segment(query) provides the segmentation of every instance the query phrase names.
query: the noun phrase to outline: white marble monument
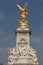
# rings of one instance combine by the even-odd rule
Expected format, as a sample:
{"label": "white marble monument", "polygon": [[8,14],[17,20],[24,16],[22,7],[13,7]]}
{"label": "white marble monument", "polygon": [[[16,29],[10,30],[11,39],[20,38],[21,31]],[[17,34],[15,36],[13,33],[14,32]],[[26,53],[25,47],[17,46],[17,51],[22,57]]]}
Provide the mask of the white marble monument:
{"label": "white marble monument", "polygon": [[20,10],[21,10],[21,18],[18,22],[18,27],[15,32],[16,36],[16,46],[15,46],[9,50],[9,54],[8,61],[7,65],[39,65],[37,57],[37,53],[36,49],[33,49],[30,44],[30,38],[31,32],[29,28],[29,24],[27,19],[26,21],[27,10],[26,12],[27,2],[26,5],[23,7],[19,7],[21,6],[17,5]]}

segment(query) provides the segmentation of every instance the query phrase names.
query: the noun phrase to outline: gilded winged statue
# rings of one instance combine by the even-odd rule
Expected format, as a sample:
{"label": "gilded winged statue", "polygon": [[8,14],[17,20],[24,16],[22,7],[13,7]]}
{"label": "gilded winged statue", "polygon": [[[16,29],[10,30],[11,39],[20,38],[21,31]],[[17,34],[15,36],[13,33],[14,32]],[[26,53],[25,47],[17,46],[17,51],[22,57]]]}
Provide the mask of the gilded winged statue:
{"label": "gilded winged statue", "polygon": [[27,2],[24,7],[22,7],[19,5],[17,5],[21,12],[21,18],[24,18],[22,19],[26,18],[27,12],[26,10],[27,6]]}

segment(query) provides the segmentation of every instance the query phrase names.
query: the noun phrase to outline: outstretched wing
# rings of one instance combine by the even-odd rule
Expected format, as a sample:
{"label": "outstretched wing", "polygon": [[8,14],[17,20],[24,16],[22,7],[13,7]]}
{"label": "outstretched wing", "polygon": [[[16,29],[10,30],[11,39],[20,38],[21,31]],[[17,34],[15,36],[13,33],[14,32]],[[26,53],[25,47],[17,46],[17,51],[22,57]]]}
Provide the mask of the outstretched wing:
{"label": "outstretched wing", "polygon": [[28,3],[29,2],[26,2],[25,7],[26,8]]}
{"label": "outstretched wing", "polygon": [[21,6],[17,5],[20,10],[22,10]]}

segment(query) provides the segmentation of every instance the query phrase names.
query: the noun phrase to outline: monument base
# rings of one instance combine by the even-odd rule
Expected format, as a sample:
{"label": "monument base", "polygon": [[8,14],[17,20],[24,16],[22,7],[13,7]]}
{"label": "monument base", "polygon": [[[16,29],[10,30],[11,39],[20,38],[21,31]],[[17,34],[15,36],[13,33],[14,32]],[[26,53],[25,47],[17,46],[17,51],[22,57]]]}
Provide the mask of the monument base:
{"label": "monument base", "polygon": [[8,64],[11,65],[40,65],[38,64]]}

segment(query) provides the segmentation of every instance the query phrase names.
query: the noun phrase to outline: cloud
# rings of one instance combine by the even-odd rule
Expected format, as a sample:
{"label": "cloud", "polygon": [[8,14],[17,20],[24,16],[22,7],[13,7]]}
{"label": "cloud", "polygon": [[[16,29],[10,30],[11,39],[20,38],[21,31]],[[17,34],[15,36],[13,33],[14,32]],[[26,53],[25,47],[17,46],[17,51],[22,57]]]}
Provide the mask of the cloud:
{"label": "cloud", "polygon": [[35,35],[31,36],[31,42],[33,43],[40,44],[42,42],[43,36],[38,34],[39,35]]}
{"label": "cloud", "polygon": [[7,31],[2,27],[0,27],[0,63],[3,63],[5,65],[7,63],[8,57],[8,53],[9,49],[14,45],[15,38],[14,40],[14,34],[11,32],[7,33],[9,32],[5,32]]}
{"label": "cloud", "polygon": [[34,2],[38,2],[43,1],[43,0],[32,0],[34,1],[31,0],[30,1]]}
{"label": "cloud", "polygon": [[8,36],[7,31],[6,33],[3,27],[0,27],[0,41],[4,40],[5,37]]}
{"label": "cloud", "polygon": [[4,11],[2,10],[0,10],[0,19],[2,19],[6,17]]}
{"label": "cloud", "polygon": [[43,24],[40,28],[40,32],[42,32],[43,34]]}
{"label": "cloud", "polygon": [[3,52],[9,52],[7,51],[11,48],[7,47],[7,48],[0,47],[0,53]]}
{"label": "cloud", "polygon": [[[37,34],[34,35],[34,34],[31,36],[31,41],[32,43],[40,44],[40,43],[43,43],[43,25],[40,26],[40,28],[38,29],[38,31],[36,31]],[[39,34],[38,34],[39,33]]]}
{"label": "cloud", "polygon": [[9,33],[4,30],[3,27],[0,27],[0,47],[6,47],[13,46],[15,41],[14,38],[14,34],[11,32]]}
{"label": "cloud", "polygon": [[8,52],[10,48],[11,47],[5,47],[7,48],[0,47],[0,63],[3,63],[1,64],[6,65],[8,58]]}
{"label": "cloud", "polygon": [[43,3],[43,0],[39,0],[42,1]]}

